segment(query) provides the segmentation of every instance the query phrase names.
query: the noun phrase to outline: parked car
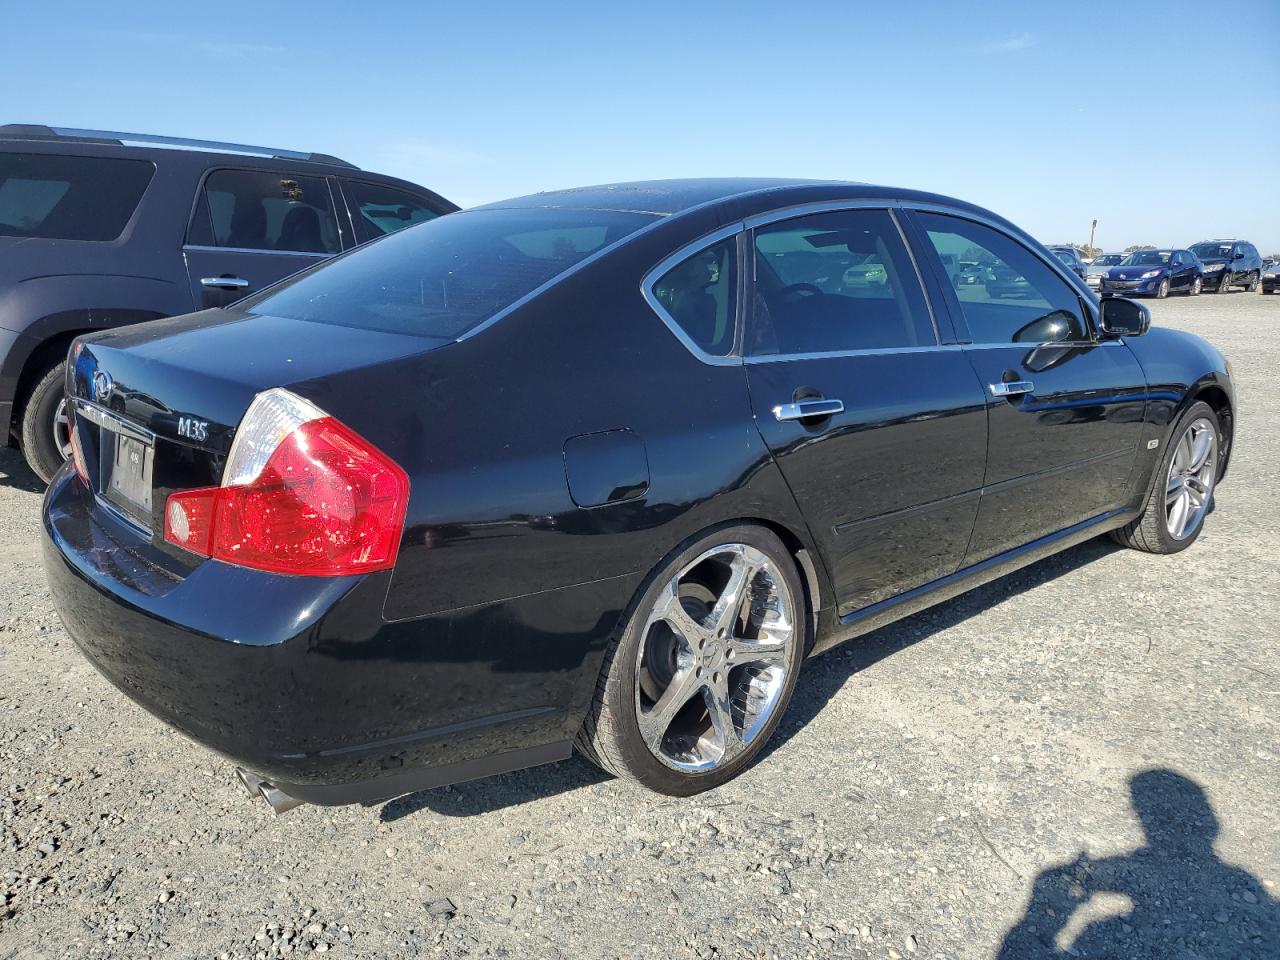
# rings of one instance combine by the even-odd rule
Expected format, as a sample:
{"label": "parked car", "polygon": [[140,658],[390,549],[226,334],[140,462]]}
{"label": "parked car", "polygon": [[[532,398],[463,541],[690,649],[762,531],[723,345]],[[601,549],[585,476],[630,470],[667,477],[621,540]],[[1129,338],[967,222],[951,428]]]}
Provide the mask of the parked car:
{"label": "parked car", "polygon": [[[86,658],[134,700],[244,767],[243,781],[274,804],[363,802],[566,757],[575,746],[606,770],[668,794],[695,794],[741,773],[777,728],[805,657],[1106,531],[1138,550],[1173,554],[1197,539],[1231,455],[1235,395],[1227,361],[1196,335],[1150,327],[1146,307],[1121,297],[1098,301],[1056,257],[1002,217],[939,195],[853,184],[715,179],[614,185],[541,194],[442,217],[390,236],[226,308],[77,338],[70,355],[73,462],[60,470],[45,498],[43,550],[54,604]],[[1023,279],[1035,296],[1000,302],[975,285],[951,286],[944,259],[969,249]],[[880,262],[887,282],[844,281],[848,262]]]}
{"label": "parked car", "polygon": [[1262,259],[1254,244],[1244,241],[1228,239],[1205,241],[1192,245],[1191,249],[1204,265],[1205,284],[1217,292],[1224,293],[1232,286],[1245,286],[1251,293],[1258,287],[1262,274]]}
{"label": "parked car", "polygon": [[1085,264],[1074,247],[1067,245],[1054,245],[1047,248],[1062,261],[1069,269],[1083,280],[1086,276]]}
{"label": "parked car", "polygon": [[1109,269],[1120,264],[1124,259],[1126,255],[1122,253],[1103,253],[1093,259],[1086,269],[1085,279],[1088,286],[1096,291],[1100,286],[1102,277],[1106,275]]}
{"label": "parked car", "polygon": [[1263,294],[1272,294],[1280,285],[1280,263],[1274,260],[1269,260],[1264,263],[1261,282],[1260,289]]}
{"label": "parked car", "polygon": [[1202,292],[1202,265],[1192,251],[1182,249],[1136,250],[1124,258],[1119,265],[1109,268],[1100,281],[1099,290],[1101,295],[1120,294],[1128,296],[1147,295],[1163,298],[1172,292],[1181,292],[1196,296]]}
{"label": "parked car", "polygon": [[80,334],[228,303],[359,243],[456,209],[452,203],[417,185],[364,170],[329,155],[140,135],[10,124],[0,129],[0,444],[19,443],[31,468],[46,482],[70,453],[63,399],[64,359],[71,340]]}

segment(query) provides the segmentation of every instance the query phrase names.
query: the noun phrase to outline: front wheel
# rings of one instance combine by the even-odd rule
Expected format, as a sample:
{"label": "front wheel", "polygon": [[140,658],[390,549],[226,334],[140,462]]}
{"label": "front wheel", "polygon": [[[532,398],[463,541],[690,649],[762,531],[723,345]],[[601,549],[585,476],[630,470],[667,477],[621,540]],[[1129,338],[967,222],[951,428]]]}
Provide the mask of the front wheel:
{"label": "front wheel", "polygon": [[606,771],[668,795],[687,796],[718,786],[744,771],[772,735],[790,699],[807,644],[807,606],[796,562],[776,535],[761,526],[741,525],[719,529],[694,540],[654,573],[606,658],[592,707],[577,738],[578,749]]}
{"label": "front wheel", "polygon": [[1165,278],[1160,281],[1156,294],[1156,299],[1164,299],[1168,296],[1170,288],[1170,282],[1168,278]]}
{"label": "front wheel", "polygon": [[1202,291],[1202,280],[1198,275],[1193,281],[1189,292],[1191,296],[1199,296]]}
{"label": "front wheel", "polygon": [[1230,284],[1229,281],[1230,277],[1229,273],[1224,269],[1216,289],[1216,293],[1223,294],[1228,293]]}
{"label": "front wheel", "polygon": [[1200,536],[1204,520],[1212,506],[1214,489],[1218,472],[1221,430],[1217,415],[1207,403],[1197,401],[1180,419],[1169,435],[1170,441],[1154,477],[1142,515],[1124,527],[1112,532],[1112,537],[1125,546],[1153,553],[1169,554],[1181,551],[1191,545]]}
{"label": "front wheel", "polygon": [[29,467],[47,484],[59,468],[72,455],[64,389],[65,375],[65,362],[60,362],[43,372],[26,400],[21,421],[21,436],[22,450]]}

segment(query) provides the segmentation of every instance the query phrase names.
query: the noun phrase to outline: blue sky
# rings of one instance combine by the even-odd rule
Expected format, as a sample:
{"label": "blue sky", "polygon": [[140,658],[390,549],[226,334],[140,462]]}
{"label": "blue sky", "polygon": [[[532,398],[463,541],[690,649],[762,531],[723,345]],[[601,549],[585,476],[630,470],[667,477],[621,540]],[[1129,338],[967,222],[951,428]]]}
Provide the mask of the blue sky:
{"label": "blue sky", "polygon": [[[218,3],[37,4],[0,0],[7,43],[0,64],[0,120],[160,133],[331,152],[363,166],[421,182],[465,205],[551,188],[619,180],[704,175],[768,175],[854,179],[936,190],[989,206],[1048,242],[1087,241],[1090,219],[1099,218],[1098,244],[1109,249],[1140,242],[1181,245],[1212,236],[1250,237],[1269,253],[1280,249],[1280,2],[1041,3],[669,2],[621,3]],[[1238,29],[1221,28],[1228,9]]]}

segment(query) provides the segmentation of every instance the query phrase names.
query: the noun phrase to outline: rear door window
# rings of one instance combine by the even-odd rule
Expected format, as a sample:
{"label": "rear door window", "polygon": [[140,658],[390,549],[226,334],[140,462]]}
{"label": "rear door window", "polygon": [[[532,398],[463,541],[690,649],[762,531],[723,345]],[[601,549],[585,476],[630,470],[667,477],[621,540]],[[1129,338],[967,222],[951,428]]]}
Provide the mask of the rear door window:
{"label": "rear door window", "polygon": [[344,179],[340,182],[352,218],[357,243],[363,243],[441,215],[425,198],[397,188],[374,183]]}
{"label": "rear door window", "polygon": [[154,164],[140,160],[114,158],[2,153],[0,157],[0,235],[31,238],[95,241],[112,241],[119,237],[135,211],[154,173]]}
{"label": "rear door window", "polygon": [[755,284],[747,353],[757,356],[832,353],[863,350],[933,346],[937,342],[931,318],[915,267],[893,219],[885,210],[854,210],[819,214],[771,224],[754,231]]}
{"label": "rear door window", "polygon": [[330,254],[340,252],[340,240],[329,187],[326,178],[299,174],[241,170],[216,170],[207,177],[188,238],[190,243],[238,249],[313,254]]}

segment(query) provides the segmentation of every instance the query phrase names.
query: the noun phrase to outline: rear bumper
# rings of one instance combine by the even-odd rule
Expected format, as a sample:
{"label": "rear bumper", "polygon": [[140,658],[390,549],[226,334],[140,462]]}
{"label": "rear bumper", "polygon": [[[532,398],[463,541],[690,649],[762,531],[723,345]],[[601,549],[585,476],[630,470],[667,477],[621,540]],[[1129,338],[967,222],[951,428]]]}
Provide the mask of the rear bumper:
{"label": "rear bumper", "polygon": [[411,791],[566,757],[591,696],[608,638],[630,595],[631,585],[611,580],[393,624],[380,616],[391,573],[349,578],[285,577],[206,560],[183,577],[148,561],[143,551],[129,548],[129,529],[93,505],[68,469],[62,470],[45,496],[43,556],[53,599],[68,632],[89,661],[122,692],[183,734],[263,776],[294,797],[316,803],[374,802]]}

